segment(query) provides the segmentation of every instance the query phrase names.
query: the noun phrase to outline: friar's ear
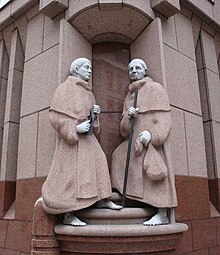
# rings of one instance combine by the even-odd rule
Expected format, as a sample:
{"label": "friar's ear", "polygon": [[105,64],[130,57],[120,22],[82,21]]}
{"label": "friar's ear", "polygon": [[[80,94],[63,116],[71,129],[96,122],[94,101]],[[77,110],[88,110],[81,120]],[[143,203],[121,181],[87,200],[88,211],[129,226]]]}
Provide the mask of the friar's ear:
{"label": "friar's ear", "polygon": [[78,74],[79,67],[77,66],[73,69],[76,71],[74,72]]}

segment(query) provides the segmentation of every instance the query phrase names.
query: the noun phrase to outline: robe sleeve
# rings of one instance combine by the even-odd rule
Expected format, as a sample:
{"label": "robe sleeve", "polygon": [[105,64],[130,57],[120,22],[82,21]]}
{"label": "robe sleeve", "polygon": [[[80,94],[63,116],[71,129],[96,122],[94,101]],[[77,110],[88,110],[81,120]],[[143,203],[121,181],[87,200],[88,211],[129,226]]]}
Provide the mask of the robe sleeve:
{"label": "robe sleeve", "polygon": [[96,120],[94,122],[93,127],[93,131],[95,135],[99,136],[100,132],[100,124],[99,119],[99,115],[98,113]]}
{"label": "robe sleeve", "polygon": [[130,133],[131,123],[131,121],[128,116],[128,112],[126,111],[127,112],[123,112],[123,114],[121,118],[120,127],[120,131],[122,136],[126,139],[127,139]]}
{"label": "robe sleeve", "polygon": [[153,113],[152,123],[152,127],[149,131],[151,132],[152,138],[151,143],[156,147],[163,145],[165,141],[166,140],[171,128],[171,111],[156,111]]}
{"label": "robe sleeve", "polygon": [[63,139],[68,143],[66,144],[72,145],[76,143],[79,139],[76,129],[76,125],[78,124],[78,121],[75,119],[64,114],[56,112],[57,111],[50,110],[49,115],[49,117],[51,124],[56,131],[62,139]]}

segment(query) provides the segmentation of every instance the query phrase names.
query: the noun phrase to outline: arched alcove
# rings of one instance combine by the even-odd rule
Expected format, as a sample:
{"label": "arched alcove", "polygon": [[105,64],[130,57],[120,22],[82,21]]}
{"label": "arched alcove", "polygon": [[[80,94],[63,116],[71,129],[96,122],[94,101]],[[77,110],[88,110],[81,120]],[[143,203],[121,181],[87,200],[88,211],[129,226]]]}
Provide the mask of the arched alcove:
{"label": "arched alcove", "polygon": [[122,138],[119,132],[119,127],[120,119],[123,108],[123,102],[128,88],[129,80],[127,66],[130,60],[130,48],[128,44],[119,43],[115,42],[104,42],[102,43],[93,44],[93,55],[92,59],[93,67],[93,91],[95,95],[97,102],[101,107],[102,111],[100,117],[101,133],[100,138],[100,142],[104,151],[107,156],[109,164],[110,165],[112,153],[117,146],[122,142]]}
{"label": "arched alcove", "polygon": [[79,31],[80,31],[90,43],[94,43],[106,41],[113,41],[125,43],[130,43],[134,41],[137,37],[144,29],[150,22],[153,19],[143,11],[130,5],[126,5],[120,6],[116,4],[112,4],[108,9],[108,5],[101,5],[97,5],[87,6],[78,11],[71,19],[70,17],[70,23]]}

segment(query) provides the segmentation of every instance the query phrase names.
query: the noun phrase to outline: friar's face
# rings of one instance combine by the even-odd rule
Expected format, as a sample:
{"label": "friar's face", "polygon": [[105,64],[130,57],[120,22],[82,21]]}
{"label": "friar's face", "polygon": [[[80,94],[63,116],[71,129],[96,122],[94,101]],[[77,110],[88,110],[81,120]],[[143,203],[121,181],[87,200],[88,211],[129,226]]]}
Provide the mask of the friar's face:
{"label": "friar's face", "polygon": [[129,75],[132,82],[142,79],[146,76],[146,71],[142,64],[138,61],[132,61],[129,65]]}
{"label": "friar's face", "polygon": [[91,68],[91,63],[89,62],[85,62],[84,64],[79,67],[76,67],[76,72],[78,77],[85,81],[89,81],[91,77],[92,67]]}

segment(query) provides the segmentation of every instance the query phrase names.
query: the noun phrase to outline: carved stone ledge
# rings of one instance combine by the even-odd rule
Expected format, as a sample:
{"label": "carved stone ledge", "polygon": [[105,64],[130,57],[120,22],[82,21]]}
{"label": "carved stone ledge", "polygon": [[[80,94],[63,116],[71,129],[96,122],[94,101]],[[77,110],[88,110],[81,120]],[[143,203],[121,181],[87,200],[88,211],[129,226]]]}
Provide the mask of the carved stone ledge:
{"label": "carved stone ledge", "polygon": [[175,250],[183,232],[188,230],[188,226],[186,224],[176,223],[174,224],[155,226],[131,225],[89,225],[85,227],[75,227],[60,225],[55,226],[56,237],[60,245],[60,250],[66,254],[137,254],[146,254],[154,252],[165,252]]}

